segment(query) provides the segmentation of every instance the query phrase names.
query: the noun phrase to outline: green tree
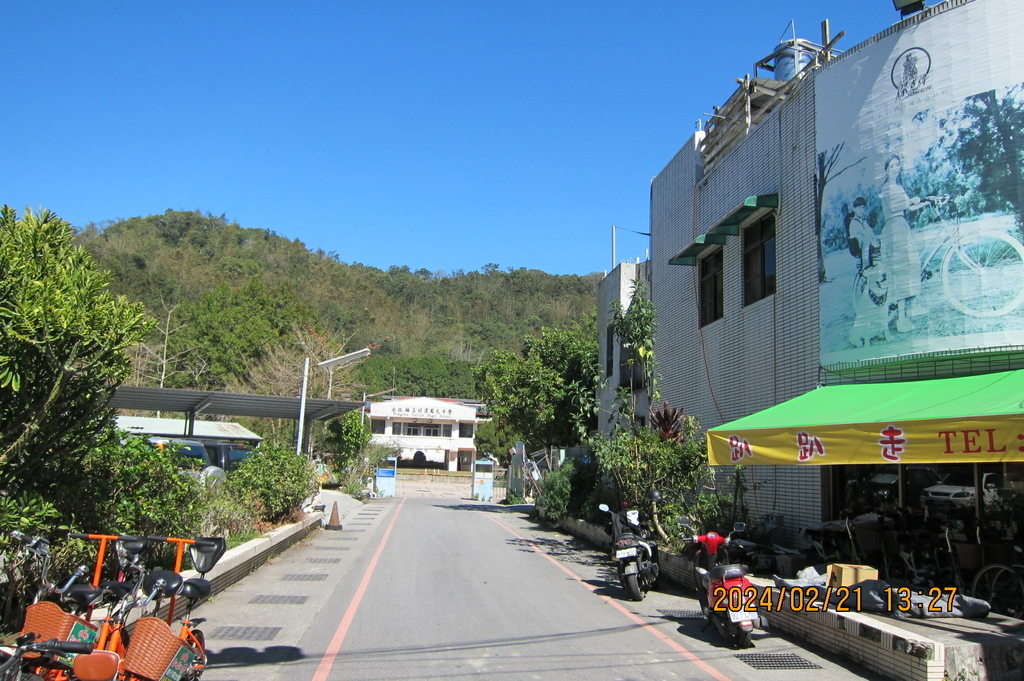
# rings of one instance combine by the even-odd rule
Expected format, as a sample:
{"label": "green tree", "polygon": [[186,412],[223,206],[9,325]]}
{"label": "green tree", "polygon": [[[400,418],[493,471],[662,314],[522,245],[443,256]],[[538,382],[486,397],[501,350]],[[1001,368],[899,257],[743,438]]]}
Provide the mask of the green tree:
{"label": "green tree", "polygon": [[502,428],[500,423],[495,419],[482,423],[478,426],[474,438],[474,444],[478,452],[493,454],[503,466],[508,466],[512,457],[509,451],[521,437],[511,432],[506,428]]}
{"label": "green tree", "polygon": [[496,350],[478,369],[476,374],[485,398],[497,417],[510,428],[545,447],[578,445],[596,426],[597,405],[596,392],[599,370],[595,335],[576,326],[564,329],[542,328],[538,336],[529,336],[524,341],[521,355]]}
{"label": "green tree", "polygon": [[173,352],[186,357],[183,361],[191,378],[192,387],[218,389],[233,381],[244,381],[256,366],[267,359],[270,349],[290,338],[295,327],[307,325],[310,312],[298,302],[288,287],[269,290],[261,280],[253,278],[243,289],[235,291],[226,283],[207,293],[197,302],[182,307],[185,326],[169,339]]}
{"label": "green tree", "polygon": [[142,339],[150,326],[142,306],[108,293],[108,276],[100,271],[89,253],[74,244],[74,232],[67,223],[48,211],[35,214],[28,210],[21,220],[10,206],[0,208],[0,487],[12,496],[25,487],[50,492],[66,480],[67,473],[79,470],[81,454],[98,442],[112,437],[112,412],[106,405],[113,391],[131,370],[126,349]]}
{"label": "green tree", "polygon": [[654,341],[656,333],[656,314],[654,306],[648,295],[646,287],[642,279],[638,278],[631,283],[633,288],[629,306],[624,309],[619,301],[613,301],[611,308],[612,315],[610,325],[623,351],[627,357],[627,364],[630,368],[629,385],[620,388],[618,398],[620,415],[631,422],[636,420],[636,405],[635,398],[636,390],[642,387],[647,395],[649,405],[658,397],[655,370]]}
{"label": "green tree", "polygon": [[332,452],[331,463],[336,470],[340,471],[348,467],[361,456],[364,448],[370,442],[371,436],[367,423],[362,422],[360,411],[354,410],[339,418],[333,419],[326,424],[328,433],[327,442],[328,449]]}

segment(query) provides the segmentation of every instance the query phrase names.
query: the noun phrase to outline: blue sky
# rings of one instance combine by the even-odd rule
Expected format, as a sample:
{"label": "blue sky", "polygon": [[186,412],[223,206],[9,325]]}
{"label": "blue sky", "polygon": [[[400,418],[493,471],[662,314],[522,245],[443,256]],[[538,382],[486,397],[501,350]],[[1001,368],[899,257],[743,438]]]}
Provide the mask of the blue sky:
{"label": "blue sky", "polygon": [[818,43],[822,19],[846,34],[837,47],[849,48],[900,19],[890,0],[812,0],[697,2],[689,0],[397,0],[333,1],[51,0],[0,4],[4,34],[0,68],[5,97],[0,112],[0,204],[51,210],[76,226],[175,210],[198,210],[304,242],[309,249],[333,252],[344,262],[448,272],[478,270],[488,263],[569,275],[610,269],[612,225],[618,225],[618,259],[645,257],[648,219],[649,184],[715,105],[723,104],[742,76],[796,26],[796,35]]}

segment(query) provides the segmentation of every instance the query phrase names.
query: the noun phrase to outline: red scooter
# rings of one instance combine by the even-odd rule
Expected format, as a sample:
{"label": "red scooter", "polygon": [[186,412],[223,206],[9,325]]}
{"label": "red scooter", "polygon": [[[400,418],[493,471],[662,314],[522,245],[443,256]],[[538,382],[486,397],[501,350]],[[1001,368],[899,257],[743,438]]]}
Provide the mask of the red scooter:
{"label": "red scooter", "polygon": [[695,575],[699,602],[704,615],[726,641],[738,648],[752,648],[751,633],[756,628],[761,628],[761,621],[756,609],[757,591],[746,577],[748,567],[737,564],[719,564],[720,559],[726,557],[728,544],[732,541],[732,535],[746,530],[745,523],[736,523],[733,532],[726,538],[712,531],[700,536],[689,524],[691,519],[682,516],[678,523],[685,532],[683,538],[701,545],[694,555]]}

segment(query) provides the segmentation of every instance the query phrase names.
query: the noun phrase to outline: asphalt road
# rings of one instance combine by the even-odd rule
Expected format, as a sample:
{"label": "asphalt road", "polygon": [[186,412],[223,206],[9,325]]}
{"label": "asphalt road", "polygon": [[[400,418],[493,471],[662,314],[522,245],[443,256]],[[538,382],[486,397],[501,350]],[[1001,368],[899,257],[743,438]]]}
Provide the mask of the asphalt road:
{"label": "asphalt road", "polygon": [[656,591],[639,603],[626,600],[607,554],[529,518],[526,508],[475,502],[450,496],[380,499],[344,510],[343,530],[321,530],[198,609],[211,653],[205,681],[311,681],[487,678],[574,681],[592,680],[745,679],[802,680],[879,678],[857,668],[818,655],[771,632],[756,635],[754,650],[737,651],[728,647],[695,614],[697,602],[686,592]]}

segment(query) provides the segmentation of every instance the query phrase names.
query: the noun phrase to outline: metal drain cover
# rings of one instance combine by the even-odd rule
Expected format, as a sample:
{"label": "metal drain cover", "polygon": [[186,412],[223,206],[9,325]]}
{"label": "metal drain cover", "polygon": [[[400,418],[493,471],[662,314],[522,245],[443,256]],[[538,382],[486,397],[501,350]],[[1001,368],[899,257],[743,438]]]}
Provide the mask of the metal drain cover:
{"label": "metal drain cover", "polygon": [[703,619],[704,617],[702,610],[678,610],[666,609],[664,610],[660,609],[657,611],[668,617],[675,619]]}
{"label": "metal drain cover", "polygon": [[291,604],[302,605],[308,600],[308,596],[288,595],[257,595],[252,597],[249,603],[256,604]]}
{"label": "metal drain cover", "polygon": [[311,558],[306,560],[308,563],[317,564],[336,564],[340,563],[341,559],[339,558]]}
{"label": "metal drain cover", "polygon": [[747,653],[741,653],[734,656],[754,668],[761,670],[784,670],[807,669],[822,669],[821,666],[793,654]]}
{"label": "metal drain cover", "polygon": [[314,574],[287,574],[282,577],[282,581],[322,581],[327,579],[328,575],[323,573],[318,573]]}
{"label": "metal drain cover", "polygon": [[273,640],[281,630],[281,627],[263,627],[241,626],[222,626],[213,631],[212,638],[217,639],[248,640],[257,640],[266,641]]}

